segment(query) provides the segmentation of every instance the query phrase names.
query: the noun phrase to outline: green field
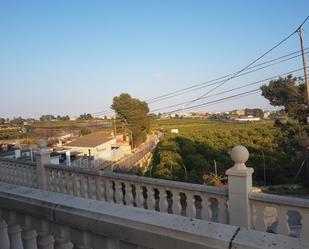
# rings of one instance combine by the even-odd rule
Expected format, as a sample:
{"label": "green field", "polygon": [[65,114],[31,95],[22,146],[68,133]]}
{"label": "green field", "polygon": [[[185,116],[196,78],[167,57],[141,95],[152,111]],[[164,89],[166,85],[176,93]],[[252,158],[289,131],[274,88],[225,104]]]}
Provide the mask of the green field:
{"label": "green field", "polygon": [[[254,168],[255,172],[253,177],[255,185],[264,185],[264,161],[265,167],[266,184],[276,184],[291,183],[301,162],[293,157],[291,153],[287,152],[280,146],[286,137],[279,129],[275,128],[272,122],[244,123],[227,123],[204,120],[180,119],[170,119],[168,120],[157,120],[152,122],[152,128],[165,131],[165,137],[158,145],[153,157],[151,174],[156,177],[175,180],[185,180],[184,166],[187,170],[188,181],[192,182],[203,183],[203,175],[208,175],[213,172],[215,163],[219,174],[224,175],[225,170],[232,166],[233,163],[230,158],[230,151],[236,145],[242,145],[248,148],[250,155],[247,166]],[[171,134],[170,129],[178,129],[180,134]]]}

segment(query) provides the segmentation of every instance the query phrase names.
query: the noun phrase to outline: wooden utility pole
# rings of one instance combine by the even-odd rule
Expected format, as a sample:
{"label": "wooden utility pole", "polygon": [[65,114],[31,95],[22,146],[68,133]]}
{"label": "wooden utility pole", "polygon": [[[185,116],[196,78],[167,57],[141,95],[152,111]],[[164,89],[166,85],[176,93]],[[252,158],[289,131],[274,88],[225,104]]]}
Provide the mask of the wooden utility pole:
{"label": "wooden utility pole", "polygon": [[116,133],[117,130],[116,125],[116,119],[117,118],[113,119],[114,132],[114,136],[115,138],[117,134]]}
{"label": "wooden utility pole", "polygon": [[306,55],[304,51],[304,37],[303,33],[304,33],[303,27],[300,27],[298,30],[299,35],[300,37],[301,49],[302,53],[303,67],[304,71],[305,87],[305,101],[309,106],[309,83],[307,75],[307,60]]}

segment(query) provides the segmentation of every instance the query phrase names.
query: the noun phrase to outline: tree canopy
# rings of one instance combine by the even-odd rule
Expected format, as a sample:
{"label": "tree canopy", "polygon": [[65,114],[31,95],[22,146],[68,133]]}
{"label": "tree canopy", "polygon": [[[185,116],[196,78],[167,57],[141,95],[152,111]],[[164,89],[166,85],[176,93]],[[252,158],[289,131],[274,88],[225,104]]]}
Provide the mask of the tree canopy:
{"label": "tree canopy", "polygon": [[93,119],[93,116],[92,115],[88,113],[83,113],[85,114],[81,114],[78,119],[81,120],[89,120]]}
{"label": "tree canopy", "polygon": [[147,103],[136,98],[132,98],[128,93],[123,93],[118,96],[114,97],[112,106],[111,107],[116,113],[117,117],[121,122],[123,126],[126,131],[131,133],[135,147],[146,140],[150,127],[150,123],[148,115],[149,111],[149,108]]}
{"label": "tree canopy", "polygon": [[305,87],[303,79],[298,77],[293,77],[292,75],[288,75],[288,76],[284,78],[280,77],[278,79],[270,81],[268,85],[261,86],[262,94],[265,98],[269,100],[270,104],[274,106],[283,106],[287,114],[292,118],[297,119],[301,123],[306,123],[306,117],[309,116],[309,109],[306,103],[305,92]]}

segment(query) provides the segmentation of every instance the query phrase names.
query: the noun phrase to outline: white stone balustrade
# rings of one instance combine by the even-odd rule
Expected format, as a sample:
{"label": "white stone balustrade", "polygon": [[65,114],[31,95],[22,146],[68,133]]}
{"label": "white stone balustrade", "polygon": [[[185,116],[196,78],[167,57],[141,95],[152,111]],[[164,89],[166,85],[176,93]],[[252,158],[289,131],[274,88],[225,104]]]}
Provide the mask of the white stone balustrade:
{"label": "white stone balustrade", "polygon": [[[93,199],[100,199],[109,202],[164,212],[168,212],[176,214],[182,214],[189,217],[195,218],[206,219],[223,223],[228,223],[227,216],[227,190],[209,186],[149,178],[116,173],[104,173],[100,174],[86,169],[78,169],[71,167],[66,167],[55,165],[45,165],[46,169],[48,182],[48,190],[63,193],[67,193],[67,189],[74,189],[72,195]],[[217,200],[215,208],[219,214],[214,214],[210,206],[210,198]],[[72,181],[67,181],[67,174],[69,174]],[[201,201],[196,200],[197,195]],[[181,199],[181,194],[186,198]],[[200,206],[197,202],[203,202]],[[167,192],[171,192],[169,196]]]}
{"label": "white stone balustrade", "polygon": [[300,237],[309,240],[309,200],[292,197],[281,196],[269,194],[257,193],[250,193],[249,197],[251,208],[252,228],[257,230],[264,231],[268,231],[290,236],[295,237]]}
{"label": "white stone balustrade", "polygon": [[309,241],[279,235],[244,229],[238,227],[162,213],[151,210],[145,210],[94,200],[90,201],[84,198],[58,193],[4,183],[0,183],[0,249],[99,249],[103,248],[114,249],[122,249],[126,248],[135,249],[168,249],[172,248],[183,249],[193,248],[198,249],[226,249],[230,248],[259,249],[271,248],[276,249],[302,249],[309,248]]}
{"label": "white stone balustrade", "polygon": [[[250,155],[244,146],[236,146],[232,151],[232,160],[236,163],[226,173],[228,177],[228,190],[209,186],[172,181],[115,173],[98,173],[85,168],[67,167],[68,166],[46,164],[50,155],[42,142],[37,163],[26,162],[18,160],[0,159],[0,181],[13,184],[38,188],[85,198],[145,209],[158,211],[162,213],[170,213],[199,219],[227,224],[280,234],[309,239],[309,200],[297,198],[283,197],[258,193],[252,193],[252,177],[253,169],[247,168],[245,163]],[[56,238],[39,234],[38,240],[42,242],[42,247],[50,248],[49,242]],[[0,219],[0,238],[1,236],[1,229],[6,230],[5,225]]]}
{"label": "white stone balustrade", "polygon": [[16,160],[0,158],[0,181],[18,185],[32,187],[37,187],[37,181],[36,164],[33,162],[29,162],[21,160]]}

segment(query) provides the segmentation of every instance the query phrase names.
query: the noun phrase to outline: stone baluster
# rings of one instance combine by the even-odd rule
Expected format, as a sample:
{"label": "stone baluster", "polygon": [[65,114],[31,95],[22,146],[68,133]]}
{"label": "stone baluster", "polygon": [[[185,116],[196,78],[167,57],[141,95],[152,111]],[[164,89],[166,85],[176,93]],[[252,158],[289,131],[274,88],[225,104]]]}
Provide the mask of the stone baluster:
{"label": "stone baluster", "polygon": [[144,202],[143,191],[143,187],[141,185],[137,184],[135,186],[136,197],[135,198],[136,206],[140,208],[144,208]]}
{"label": "stone baluster", "polygon": [[30,186],[30,181],[28,177],[28,172],[31,170],[27,168],[23,173],[22,177],[24,186]]}
{"label": "stone baluster", "polygon": [[148,209],[153,210],[155,210],[155,192],[153,186],[146,186],[147,190],[147,205]]}
{"label": "stone baluster", "polygon": [[38,245],[38,249],[54,249],[54,243],[55,241],[53,236],[51,235],[41,235],[43,236],[39,237],[37,244]]}
{"label": "stone baluster", "polygon": [[10,244],[8,232],[8,227],[6,222],[1,217],[0,220],[0,248],[3,249],[10,249]]}
{"label": "stone baluster", "polygon": [[87,176],[85,176],[81,175],[81,197],[88,198],[89,194],[88,196],[88,181]]}
{"label": "stone baluster", "polygon": [[23,247],[21,235],[21,231],[22,231],[19,224],[11,224],[10,226],[9,224],[9,229],[8,231],[10,239],[11,245],[10,244],[10,249],[23,249]]}
{"label": "stone baluster", "polygon": [[74,174],[73,177],[73,189],[74,195],[80,197],[81,195],[81,189],[80,178],[79,174]]}
{"label": "stone baluster", "polygon": [[252,190],[252,178],[253,168],[247,168],[245,164],[249,157],[249,153],[247,149],[243,146],[235,146],[232,150],[231,157],[234,162],[234,166],[226,171],[226,175],[228,175],[228,183],[229,205],[229,224],[232,225],[249,228],[251,227],[251,214],[250,209],[249,194]]}
{"label": "stone baluster", "polygon": [[70,176],[70,172],[62,171],[61,179],[62,179],[63,192],[62,193],[70,194],[69,188],[70,178],[71,178]]}
{"label": "stone baluster", "polygon": [[[46,168],[46,172],[47,184],[47,190],[50,191],[55,192],[54,189],[54,181],[53,174],[51,170],[52,169]],[[35,184],[33,183],[34,179],[30,180],[32,181],[32,184]]]}
{"label": "stone baluster", "polygon": [[28,172],[31,170],[27,168],[25,168],[22,173],[21,175],[22,183],[23,186],[30,186],[30,181],[28,177]]}
{"label": "stone baluster", "polygon": [[16,184],[16,180],[15,175],[16,171],[14,166],[12,169],[12,175],[11,173],[12,179],[12,183],[15,184]]}
{"label": "stone baluster", "polygon": [[9,183],[12,183],[13,179],[12,175],[13,177],[13,169],[11,165],[9,165],[8,168],[8,178],[7,179]]}
{"label": "stone baluster", "polygon": [[105,191],[106,189],[106,201],[109,202],[114,202],[113,196],[114,198],[113,182],[110,180],[106,180],[105,184],[106,183]]}
{"label": "stone baluster", "polygon": [[35,175],[36,177],[35,171],[31,169],[32,170],[30,170],[26,173],[27,177],[27,180],[28,186],[32,187],[36,187],[36,180]]}
{"label": "stone baluster", "polygon": [[23,179],[24,177],[24,182],[25,186],[31,186],[31,183],[30,174],[29,174],[31,169],[29,169],[25,171],[24,174]]}
{"label": "stone baluster", "polygon": [[11,169],[9,165],[8,164],[7,173],[6,171],[7,177],[6,178],[6,182],[11,183],[10,179],[11,181]]}
{"label": "stone baluster", "polygon": [[25,168],[21,168],[23,169],[19,172],[19,175],[20,185],[25,186],[27,186],[26,181],[24,180],[26,180],[24,176],[26,171],[27,171],[27,170],[26,166]]}
{"label": "stone baluster", "polygon": [[115,181],[115,199],[117,204],[123,204],[123,196],[122,185],[120,181]]}
{"label": "stone baluster", "polygon": [[73,249],[74,246],[70,240],[69,241],[70,235],[70,231],[69,227],[61,225],[59,231],[60,231],[60,235],[56,240],[56,244],[55,249]]}
{"label": "stone baluster", "polygon": [[10,168],[10,181],[9,182],[13,184],[14,184],[14,179],[15,181],[14,175],[14,171],[15,173],[13,166]]}
{"label": "stone baluster", "polygon": [[88,185],[89,193],[89,198],[94,199],[96,199],[96,182],[94,177],[89,177],[89,187]]}
{"label": "stone baluster", "polygon": [[125,182],[125,201],[127,206],[133,206],[133,201],[132,186],[130,182]]}
{"label": "stone baluster", "polygon": [[66,178],[67,190],[68,194],[73,195],[74,195],[73,179],[73,176],[69,173],[66,174]]}
{"label": "stone baluster", "polygon": [[37,234],[35,230],[33,229],[28,229],[24,231],[23,230],[22,236],[23,244],[25,249],[37,249],[37,242],[36,237],[37,239]]}
{"label": "stone baluster", "polygon": [[218,219],[219,223],[226,224],[228,224],[227,208],[227,204],[226,201],[228,201],[224,198],[220,198],[216,199],[218,200],[218,209],[219,207],[218,214]]}
{"label": "stone baluster", "polygon": [[59,239],[57,242],[57,244],[55,248],[56,249],[73,249],[74,246],[72,242],[68,240],[63,239]]}
{"label": "stone baluster", "polygon": [[119,240],[107,238],[106,248],[111,249],[116,249],[120,248],[120,245]]}
{"label": "stone baluster", "polygon": [[278,222],[277,233],[280,234],[285,235],[289,235],[289,229],[288,220],[287,209],[283,206],[276,206],[278,217]]}
{"label": "stone baluster", "polygon": [[193,193],[189,192],[185,192],[186,196],[186,204],[187,202],[186,211],[186,216],[189,217],[196,218],[196,213],[195,198]]}
{"label": "stone baluster", "polygon": [[22,238],[23,244],[25,249],[37,249],[37,234],[35,230],[33,228],[32,230],[31,217],[27,216],[25,218],[25,224],[22,228]]}
{"label": "stone baluster", "polygon": [[208,221],[211,221],[211,214],[210,205],[208,197],[204,194],[201,198],[202,198],[202,204],[201,202],[202,208],[201,215],[201,219]]}
{"label": "stone baluster", "polygon": [[29,175],[27,175],[30,169],[26,168],[25,168],[21,175],[22,175],[21,178],[22,180],[22,184],[25,186],[29,186],[28,182],[29,182],[28,178],[26,177]]}
{"label": "stone baluster", "polygon": [[29,186],[30,187],[31,186],[31,182],[28,176],[28,172],[30,171],[30,169],[28,170],[28,169],[24,171],[22,175],[23,182],[23,186]]}
{"label": "stone baluster", "polygon": [[22,239],[21,235],[21,231],[22,231],[19,224],[16,223],[16,213],[11,211],[9,213],[9,220],[8,224],[9,224],[8,228],[8,232],[10,240],[10,249],[23,249]]}
{"label": "stone baluster", "polygon": [[58,170],[54,169],[52,169],[53,176],[54,182],[53,180],[54,184],[54,188],[53,188],[55,192],[58,192],[59,191],[58,187],[59,189],[59,183]]}
{"label": "stone baluster", "polygon": [[17,173],[17,169],[14,165],[12,172],[12,180],[13,184],[17,185],[17,175],[16,177]]}
{"label": "stone baluster", "polygon": [[105,201],[105,186],[102,178],[98,177],[96,179],[96,199],[99,200]]}
{"label": "stone baluster", "polygon": [[12,172],[13,170],[9,164],[8,169],[8,173],[7,171],[8,175],[7,180],[8,183],[12,183],[12,179],[13,181],[12,176]]}
{"label": "stone baluster", "polygon": [[66,186],[66,182],[65,180],[66,176],[66,172],[60,170],[58,171],[59,183],[59,192],[62,193],[66,194],[67,193]]}
{"label": "stone baluster", "polygon": [[75,249],[91,249],[91,236],[89,232],[83,231],[82,230],[81,239],[81,243],[75,247],[77,248]]}
{"label": "stone baluster", "polygon": [[38,234],[39,235],[37,241],[38,249],[54,249],[54,243],[55,241],[53,236],[48,234],[49,229],[49,225],[48,221],[44,220],[42,220],[41,223],[41,229]]}
{"label": "stone baluster", "polygon": [[23,170],[23,167],[19,167],[19,170],[16,170],[16,185],[22,185],[22,175],[21,174]]}
{"label": "stone baluster", "polygon": [[181,201],[181,197],[179,191],[175,190],[170,191],[172,192],[172,213],[174,214],[181,215],[182,208]]}
{"label": "stone baluster", "polygon": [[159,206],[160,212],[167,212],[168,208],[167,195],[166,190],[163,188],[158,188],[159,192]]}
{"label": "stone baluster", "polygon": [[55,184],[54,188],[55,192],[61,192],[60,184],[60,180],[59,171],[55,169],[53,170],[54,174],[55,180],[54,179]]}
{"label": "stone baluster", "polygon": [[0,168],[1,172],[0,171],[1,174],[0,175],[1,181],[7,182],[8,170],[8,169],[6,165],[2,168],[3,167]]}
{"label": "stone baluster", "polygon": [[253,219],[252,220],[253,224],[252,228],[261,231],[266,231],[265,219],[264,214],[264,208],[265,208],[263,204],[262,203],[254,202],[252,206],[251,204],[252,212]]}
{"label": "stone baluster", "polygon": [[27,172],[28,172],[25,168],[21,173],[21,185],[24,186],[28,186]]}
{"label": "stone baluster", "polygon": [[16,185],[18,185],[18,171],[16,166],[14,164],[13,177],[13,183]]}
{"label": "stone baluster", "polygon": [[21,185],[21,174],[20,174],[22,170],[22,166],[21,168],[19,164],[18,166],[15,167],[16,169],[15,173],[16,185]]}
{"label": "stone baluster", "polygon": [[307,209],[302,209],[301,213],[302,217],[301,221],[302,225],[301,233],[300,237],[303,238],[307,240],[309,240],[309,210]]}
{"label": "stone baluster", "polygon": [[8,177],[8,181],[9,183],[13,183],[13,168],[10,167],[9,170]]}
{"label": "stone baluster", "polygon": [[[35,185],[35,181],[32,176],[32,171],[30,170],[26,172],[25,175],[26,181],[25,179],[27,186],[32,187],[36,186]],[[49,183],[47,186],[49,187]]]}

